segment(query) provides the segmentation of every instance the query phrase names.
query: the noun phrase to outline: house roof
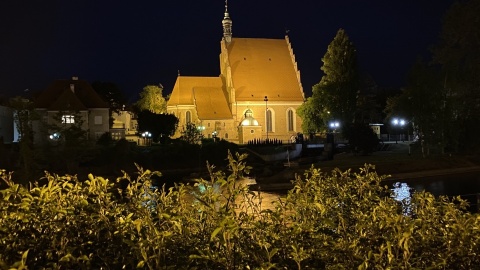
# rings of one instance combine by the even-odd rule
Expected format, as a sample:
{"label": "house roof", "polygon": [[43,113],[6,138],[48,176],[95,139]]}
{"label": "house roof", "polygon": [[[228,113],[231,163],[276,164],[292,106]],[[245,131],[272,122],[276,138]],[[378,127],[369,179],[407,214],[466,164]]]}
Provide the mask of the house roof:
{"label": "house roof", "polygon": [[91,108],[109,108],[108,103],[104,102],[87,81],[75,79],[69,80],[56,80],[45,89],[34,101],[35,108],[44,108],[50,110],[59,110],[57,111],[66,110],[83,110]]}
{"label": "house roof", "polygon": [[236,91],[235,94],[237,101],[262,101],[266,95],[270,101],[303,101],[304,97],[303,90],[300,83],[292,52],[287,39],[238,38],[233,38],[227,47],[230,66],[232,74],[233,85]]}

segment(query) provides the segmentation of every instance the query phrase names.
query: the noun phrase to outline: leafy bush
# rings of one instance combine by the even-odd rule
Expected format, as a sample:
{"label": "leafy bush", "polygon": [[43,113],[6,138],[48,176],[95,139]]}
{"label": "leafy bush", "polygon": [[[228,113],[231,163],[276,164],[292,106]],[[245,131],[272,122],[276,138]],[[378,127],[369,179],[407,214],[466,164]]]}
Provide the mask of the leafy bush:
{"label": "leafy bush", "polygon": [[138,168],[138,175],[134,179],[126,174],[115,182],[91,175],[84,182],[71,175],[62,176],[46,173],[45,177],[28,187],[11,182],[11,173],[0,171],[0,176],[7,186],[0,192],[0,269],[16,268],[21,269],[123,269],[141,268],[148,269],[388,269],[472,269],[480,265],[480,217],[464,211],[466,203],[458,199],[436,198],[427,193],[415,193],[409,203],[394,200],[389,189],[380,183],[387,176],[378,176],[368,164],[358,173],[336,170],[328,174],[312,167],[303,177],[297,177],[294,188],[270,209],[263,209],[261,194],[252,192],[238,182],[250,169],[244,162],[246,155],[228,155],[228,173],[215,170],[209,165],[210,179],[199,179],[195,185],[179,184],[169,189],[152,187],[151,178],[160,173]]}

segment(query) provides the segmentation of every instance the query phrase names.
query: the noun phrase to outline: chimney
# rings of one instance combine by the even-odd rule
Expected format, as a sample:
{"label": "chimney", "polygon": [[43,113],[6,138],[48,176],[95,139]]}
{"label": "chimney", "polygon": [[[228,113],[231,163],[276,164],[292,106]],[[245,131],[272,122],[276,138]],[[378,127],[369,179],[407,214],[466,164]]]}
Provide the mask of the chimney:
{"label": "chimney", "polygon": [[78,77],[77,76],[73,76],[72,79],[72,80],[77,81],[78,79]]}

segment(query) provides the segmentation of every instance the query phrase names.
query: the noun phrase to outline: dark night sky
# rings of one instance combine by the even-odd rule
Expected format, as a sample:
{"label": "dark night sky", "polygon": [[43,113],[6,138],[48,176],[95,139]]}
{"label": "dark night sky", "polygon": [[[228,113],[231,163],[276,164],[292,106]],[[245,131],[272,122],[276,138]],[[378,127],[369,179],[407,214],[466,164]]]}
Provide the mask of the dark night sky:
{"label": "dark night sky", "polygon": [[[109,0],[84,0],[80,1],[50,0],[42,1],[2,0],[0,4],[0,95],[22,95],[27,88],[31,92],[43,89],[55,79],[64,79],[76,76],[91,82],[97,80],[116,83],[130,100],[136,100],[139,92],[145,85],[163,83],[166,93],[170,92],[179,70],[182,75],[218,76],[219,72],[219,56],[224,6],[224,0],[117,1]],[[283,38],[287,28],[301,73],[304,90],[309,97],[311,87],[321,79],[321,59],[339,27],[344,28],[357,49],[360,64],[363,71],[371,75],[381,87],[398,87],[403,85],[406,73],[418,56],[428,57],[428,47],[435,43],[440,32],[443,15],[454,0],[342,0],[229,0],[229,10],[233,23],[233,36],[241,37]]]}

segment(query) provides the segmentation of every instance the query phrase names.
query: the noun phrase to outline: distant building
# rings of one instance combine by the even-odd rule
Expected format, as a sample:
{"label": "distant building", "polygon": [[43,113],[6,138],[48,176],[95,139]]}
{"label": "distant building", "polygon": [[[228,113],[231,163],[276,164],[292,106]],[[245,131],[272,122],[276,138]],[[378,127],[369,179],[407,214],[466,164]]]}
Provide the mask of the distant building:
{"label": "distant building", "polygon": [[110,131],[109,114],[109,106],[95,91],[87,81],[78,79],[78,77],[72,77],[71,79],[65,80],[56,80],[34,100],[34,107],[40,119],[33,126],[35,143],[41,142],[48,139],[51,135],[48,127],[52,125],[71,125],[77,123],[82,123],[81,128],[88,132],[88,139],[92,140],[96,140],[103,134]]}
{"label": "distant building", "polygon": [[126,110],[122,110],[118,112],[112,112],[112,116],[113,120],[112,126],[110,130],[111,135],[113,140],[117,140],[124,139],[140,144],[140,138],[137,133],[138,129],[138,124],[137,119],[134,113]]}
{"label": "distant building", "polygon": [[223,38],[220,43],[220,75],[216,77],[206,77],[178,76],[170,98],[167,104],[167,111],[176,115],[179,119],[179,129],[175,136],[179,136],[182,129],[188,122],[192,122],[208,137],[214,136],[234,142],[242,144],[255,139],[276,139],[286,141],[292,140],[301,131],[301,120],[297,115],[296,110],[303,103],[305,98],[295,57],[288,36],[283,39],[241,38],[232,38],[232,23],[226,6],[223,22]]}

